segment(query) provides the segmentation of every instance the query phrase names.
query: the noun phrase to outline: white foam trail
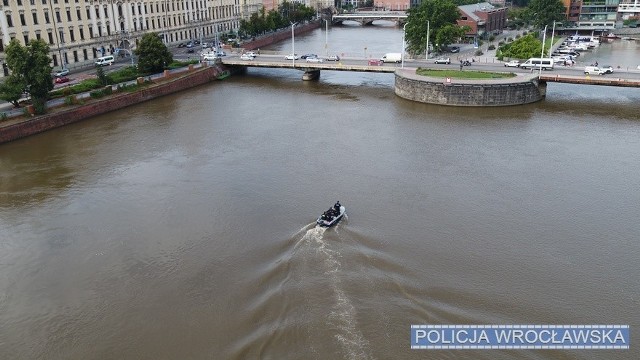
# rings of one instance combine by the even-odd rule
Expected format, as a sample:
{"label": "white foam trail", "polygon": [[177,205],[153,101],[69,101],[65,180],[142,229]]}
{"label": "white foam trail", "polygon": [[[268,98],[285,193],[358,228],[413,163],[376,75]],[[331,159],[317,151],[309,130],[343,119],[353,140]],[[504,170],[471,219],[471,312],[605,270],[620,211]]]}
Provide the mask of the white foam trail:
{"label": "white foam trail", "polygon": [[347,359],[353,360],[370,359],[374,358],[367,353],[369,343],[357,327],[356,310],[345,292],[341,287],[341,280],[339,276],[342,266],[339,260],[340,253],[330,248],[330,244],[323,239],[324,227],[321,232],[312,232],[311,230],[304,236],[309,235],[308,241],[315,240],[316,248],[316,253],[321,254],[324,259],[323,262],[326,269],[325,274],[331,277],[331,286],[335,300],[335,304],[329,316],[330,325],[334,326],[340,331],[334,336],[347,355]]}

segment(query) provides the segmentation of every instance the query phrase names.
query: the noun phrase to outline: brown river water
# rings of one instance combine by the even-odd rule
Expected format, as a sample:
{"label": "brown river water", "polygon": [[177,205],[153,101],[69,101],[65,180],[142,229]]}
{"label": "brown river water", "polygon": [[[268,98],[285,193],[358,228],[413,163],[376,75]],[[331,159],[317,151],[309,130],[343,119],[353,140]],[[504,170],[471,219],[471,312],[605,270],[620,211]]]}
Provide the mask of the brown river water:
{"label": "brown river water", "polygon": [[[546,101],[509,108],[453,108],[414,103],[393,95],[393,75],[323,72],[318,82],[302,82],[296,70],[251,70],[247,73],[0,146],[0,359],[635,359],[639,358],[640,290],[640,91],[635,89],[550,84]],[[414,324],[630,324],[630,350],[410,350],[409,328]],[[369,52],[384,53],[402,38],[397,28],[347,28],[331,28],[329,48],[338,53],[367,47]],[[315,228],[315,218],[338,199],[346,206],[348,217],[332,229]],[[325,33],[320,30],[296,38],[296,52],[324,51]],[[614,44],[599,48],[599,60],[617,51],[632,60],[638,49],[619,49]],[[288,52],[287,43],[272,48]]]}

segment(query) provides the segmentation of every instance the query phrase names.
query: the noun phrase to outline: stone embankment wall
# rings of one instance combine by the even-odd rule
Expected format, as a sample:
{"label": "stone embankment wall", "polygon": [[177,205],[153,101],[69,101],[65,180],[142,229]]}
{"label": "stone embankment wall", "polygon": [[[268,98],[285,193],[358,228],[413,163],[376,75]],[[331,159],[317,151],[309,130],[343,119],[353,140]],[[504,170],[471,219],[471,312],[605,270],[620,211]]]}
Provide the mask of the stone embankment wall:
{"label": "stone embankment wall", "polygon": [[[246,50],[253,50],[273,44],[291,38],[291,30],[290,28],[286,30],[281,30],[268,35],[256,38],[253,40],[242,44],[242,48]],[[295,35],[302,34],[313,30],[319,28],[321,22],[315,21],[300,26],[296,26],[294,30]]]}
{"label": "stone embankment wall", "polygon": [[107,98],[96,100],[92,100],[88,104],[69,107],[69,109],[53,109],[51,113],[31,118],[27,118],[23,121],[14,122],[3,127],[0,121],[0,143],[3,143],[83,120],[112,111],[177,92],[213,81],[224,69],[218,65],[214,65],[189,71],[185,74],[181,73],[175,75],[165,72],[165,77],[159,80],[154,84],[133,93],[116,94]]}
{"label": "stone embankment wall", "polygon": [[526,104],[542,100],[545,94],[545,84],[540,84],[536,81],[531,79],[522,79],[510,81],[501,80],[494,82],[490,80],[486,81],[454,81],[447,83],[445,79],[414,76],[406,77],[400,72],[396,72],[395,81],[395,94],[406,99],[424,103],[454,106],[484,107],[491,106],[509,106]]}

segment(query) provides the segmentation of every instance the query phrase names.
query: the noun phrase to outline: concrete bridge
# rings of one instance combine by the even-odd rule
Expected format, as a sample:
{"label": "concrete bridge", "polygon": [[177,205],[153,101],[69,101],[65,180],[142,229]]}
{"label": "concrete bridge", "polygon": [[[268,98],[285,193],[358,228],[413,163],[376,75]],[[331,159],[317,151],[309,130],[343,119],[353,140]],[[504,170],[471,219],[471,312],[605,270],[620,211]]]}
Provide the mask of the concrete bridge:
{"label": "concrete bridge", "polygon": [[[356,58],[342,59],[338,62],[324,61],[320,63],[312,62],[307,62],[303,59],[295,60],[285,60],[283,55],[261,55],[252,60],[242,60],[238,57],[231,56],[220,59],[223,65],[234,67],[290,68],[304,72],[303,79],[308,80],[317,78],[322,70],[383,73],[393,73],[403,66],[399,63],[388,63],[377,65],[369,65],[367,58]],[[630,87],[640,88],[640,71],[628,72],[618,71],[612,74],[600,76],[596,75],[584,75],[582,68],[559,68],[555,70],[542,72],[523,70],[515,68],[508,68],[510,72],[528,74],[537,79],[540,84],[545,86],[547,82],[587,85]],[[452,65],[436,65],[432,63],[428,63],[423,60],[418,61],[405,59],[404,68],[408,70],[420,67],[442,69],[450,69]],[[479,64],[472,70],[505,72],[505,68],[500,63],[492,66],[488,65],[483,66]],[[487,84],[496,80],[487,80]]]}
{"label": "concrete bridge", "polygon": [[304,72],[302,79],[307,80],[317,79],[320,75],[321,70],[361,72],[390,73],[394,73],[397,67],[391,64],[383,65],[369,65],[366,59],[358,60],[351,59],[346,61],[328,62],[330,61],[318,62],[308,62],[304,59],[294,60],[284,60],[282,56],[274,56],[262,55],[252,60],[242,60],[236,57],[226,57],[222,58],[222,64],[232,67],[252,67],[275,68],[285,68],[296,69]]}
{"label": "concrete bridge", "polygon": [[401,24],[405,22],[407,17],[406,12],[399,12],[374,11],[370,12],[358,12],[335,15],[332,18],[332,24],[340,24],[344,21],[348,20],[358,22],[363,26],[367,25],[371,25],[375,20],[384,20],[393,21],[397,24]]}

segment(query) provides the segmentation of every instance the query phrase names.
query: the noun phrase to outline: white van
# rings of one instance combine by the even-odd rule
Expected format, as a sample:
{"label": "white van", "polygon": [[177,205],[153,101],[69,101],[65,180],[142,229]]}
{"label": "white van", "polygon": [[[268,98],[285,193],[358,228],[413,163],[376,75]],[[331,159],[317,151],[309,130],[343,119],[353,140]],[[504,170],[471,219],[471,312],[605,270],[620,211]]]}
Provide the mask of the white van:
{"label": "white van", "polygon": [[94,62],[95,66],[103,66],[112,65],[114,61],[114,56],[111,55],[107,56],[100,57]]}
{"label": "white van", "polygon": [[595,74],[599,75],[603,75],[607,73],[605,69],[602,69],[596,66],[586,66],[584,72],[586,75]]}
{"label": "white van", "polygon": [[402,60],[402,54],[400,53],[385,53],[380,60],[385,63],[390,62],[400,63]]}
{"label": "white van", "polygon": [[531,58],[526,61],[520,65],[520,68],[525,69],[531,68],[547,70],[552,70],[554,67],[554,60],[551,58]]}

